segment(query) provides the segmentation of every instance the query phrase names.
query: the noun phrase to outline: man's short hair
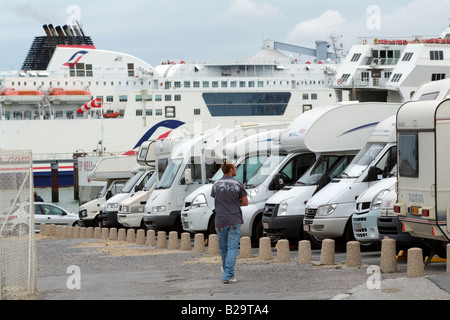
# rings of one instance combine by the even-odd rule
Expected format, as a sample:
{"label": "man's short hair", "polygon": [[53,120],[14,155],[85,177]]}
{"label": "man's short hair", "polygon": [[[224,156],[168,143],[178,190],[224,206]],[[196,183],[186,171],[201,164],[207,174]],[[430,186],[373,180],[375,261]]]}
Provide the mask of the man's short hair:
{"label": "man's short hair", "polygon": [[231,168],[232,169],[234,166],[234,162],[231,160],[224,160],[221,166],[221,169],[224,174],[228,174]]}

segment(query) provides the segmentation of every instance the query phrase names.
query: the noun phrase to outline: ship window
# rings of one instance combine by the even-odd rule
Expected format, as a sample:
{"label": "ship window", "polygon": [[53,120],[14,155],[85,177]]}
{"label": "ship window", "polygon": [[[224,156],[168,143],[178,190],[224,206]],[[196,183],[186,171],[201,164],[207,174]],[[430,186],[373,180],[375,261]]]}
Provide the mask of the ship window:
{"label": "ship window", "polygon": [[200,108],[196,108],[195,110],[194,108],[194,115],[200,115],[201,113],[201,109]]}
{"label": "ship window", "polygon": [[170,89],[171,85],[171,82],[170,81],[166,81],[165,84],[165,89]]}
{"label": "ship window", "polygon": [[258,81],[258,85],[257,83],[258,87],[263,87],[264,86],[264,82],[262,81]]}
{"label": "ship window", "polygon": [[152,101],[152,95],[147,95],[146,99],[144,100],[147,101]]}
{"label": "ship window", "polygon": [[134,77],[134,64],[132,63],[128,63],[127,66],[128,72],[128,76],[130,77]]}
{"label": "ship window", "polygon": [[155,109],[155,115],[157,116],[161,116],[162,114],[162,109]]}
{"label": "ship window", "polygon": [[209,86],[209,82],[207,81],[203,81],[203,88],[208,88]]}
{"label": "ship window", "polygon": [[402,74],[394,74],[391,80],[391,82],[399,82],[401,78]]}
{"label": "ship window", "polygon": [[310,104],[305,104],[302,106],[303,112],[303,113],[312,109],[312,105]]}
{"label": "ship window", "polygon": [[113,96],[107,96],[106,98],[106,102],[113,102]]}
{"label": "ship window", "polygon": [[169,95],[165,95],[165,101],[171,101],[171,97],[173,96]]}
{"label": "ship window", "polygon": [[317,100],[318,96],[317,93],[312,93],[311,96],[312,101],[313,100]]}
{"label": "ship window", "polygon": [[142,100],[142,95],[136,95],[135,98],[136,103],[137,102],[141,102]]}
{"label": "ship window", "polygon": [[226,88],[228,85],[227,81],[221,81],[221,86],[222,88]]}
{"label": "ship window", "polygon": [[431,81],[435,81],[444,79],[446,78],[446,74],[444,73],[433,73],[431,79]]}
{"label": "ship window", "polygon": [[148,116],[152,116],[152,109],[146,109],[146,115]]}
{"label": "ship window", "polygon": [[173,106],[166,106],[165,109],[165,117],[168,118],[175,118],[176,114],[175,113],[175,107]]}
{"label": "ship window", "polygon": [[177,94],[179,95],[174,95],[174,101],[181,101],[181,95]]}
{"label": "ship window", "polygon": [[162,101],[162,95],[155,95],[155,101]]}
{"label": "ship window", "polygon": [[184,87],[186,88],[190,88],[190,81],[184,81]]}
{"label": "ship window", "polygon": [[237,82],[235,81],[231,81],[230,83],[230,87],[234,88],[237,87]]}
{"label": "ship window", "polygon": [[212,87],[214,88],[218,88],[218,81],[212,81]]}
{"label": "ship window", "polygon": [[193,84],[194,89],[195,88],[199,88],[200,86],[200,82],[198,81],[194,81]]}
{"label": "ship window", "polygon": [[239,84],[240,87],[245,87],[246,85],[245,81],[240,81]]}
{"label": "ship window", "polygon": [[443,57],[443,51],[430,51],[430,60],[441,60],[445,59]]}
{"label": "ship window", "polygon": [[349,79],[350,75],[351,74],[343,74],[341,78],[342,82],[343,83],[344,83]]}
{"label": "ship window", "polygon": [[127,99],[127,95],[120,95],[119,98],[119,102],[127,102],[128,98]]}
{"label": "ship window", "polygon": [[410,61],[411,57],[413,56],[413,52],[406,52],[403,57],[402,60],[403,61]]}
{"label": "ship window", "polygon": [[351,62],[356,62],[360,59],[361,55],[361,53],[355,53],[351,59]]}
{"label": "ship window", "polygon": [[177,88],[181,88],[181,81],[175,81],[174,83],[174,87]]}
{"label": "ship window", "polygon": [[308,100],[309,98],[309,94],[304,93],[302,96],[303,101],[304,100]]}
{"label": "ship window", "polygon": [[143,110],[141,109],[136,109],[136,116],[142,116],[143,114]]}

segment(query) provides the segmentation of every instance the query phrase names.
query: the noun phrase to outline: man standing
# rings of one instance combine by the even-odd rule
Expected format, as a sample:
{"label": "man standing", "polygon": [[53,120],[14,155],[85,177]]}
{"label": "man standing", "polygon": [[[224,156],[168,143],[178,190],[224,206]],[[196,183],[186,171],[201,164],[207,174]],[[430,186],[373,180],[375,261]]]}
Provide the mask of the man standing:
{"label": "man standing", "polygon": [[238,252],[238,248],[240,240],[240,230],[243,223],[242,211],[240,207],[248,205],[247,193],[244,187],[243,183],[233,178],[236,174],[236,166],[231,160],[227,160],[221,165],[221,169],[224,174],[222,178],[214,183],[211,193],[211,195],[215,200],[215,224],[218,237],[220,253],[222,258],[223,278],[223,282],[227,284],[236,282],[234,270]]}

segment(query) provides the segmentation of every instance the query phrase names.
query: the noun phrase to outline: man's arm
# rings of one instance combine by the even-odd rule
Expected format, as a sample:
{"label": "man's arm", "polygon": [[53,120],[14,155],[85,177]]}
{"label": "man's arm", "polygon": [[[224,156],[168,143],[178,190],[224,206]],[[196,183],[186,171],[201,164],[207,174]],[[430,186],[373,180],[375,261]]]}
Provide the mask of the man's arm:
{"label": "man's arm", "polygon": [[247,196],[245,196],[239,199],[240,201],[240,206],[248,206],[248,200]]}

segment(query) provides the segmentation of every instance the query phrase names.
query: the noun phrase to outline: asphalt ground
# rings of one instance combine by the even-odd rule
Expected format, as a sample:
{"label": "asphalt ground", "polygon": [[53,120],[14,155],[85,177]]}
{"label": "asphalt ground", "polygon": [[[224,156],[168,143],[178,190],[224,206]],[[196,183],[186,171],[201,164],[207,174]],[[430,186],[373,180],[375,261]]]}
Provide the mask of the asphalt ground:
{"label": "asphalt ground", "polygon": [[[258,259],[258,248],[253,248],[252,257],[245,259],[239,258],[236,265],[236,284],[223,284],[221,280],[220,259],[218,255],[188,251],[161,249],[127,242],[95,239],[61,239],[37,235],[36,245],[37,259],[37,293],[31,300],[48,301],[60,300],[65,301],[147,301],[146,308],[164,307],[170,315],[196,315],[200,312],[211,312],[205,306],[216,307],[215,317],[227,315],[253,315],[257,312],[248,306],[265,306],[271,310],[271,315],[291,309],[297,310],[298,301],[308,301],[308,305],[317,307],[317,301],[348,300],[368,301],[372,300],[419,301],[445,301],[450,299],[450,277],[446,275],[446,262],[433,263],[425,268],[425,276],[418,278],[406,278],[406,260],[397,260],[398,273],[373,273],[380,262],[380,251],[362,252],[363,265],[359,267],[345,267],[346,256],[344,248],[336,247],[336,263],[332,265],[319,265],[320,250],[313,250],[313,264],[297,264],[298,251],[294,248],[290,252],[291,262],[282,263],[276,262],[276,249],[273,247],[273,261],[262,261]],[[232,311],[230,306],[236,307],[235,313],[225,314]],[[267,313],[257,314],[267,318]]]}

